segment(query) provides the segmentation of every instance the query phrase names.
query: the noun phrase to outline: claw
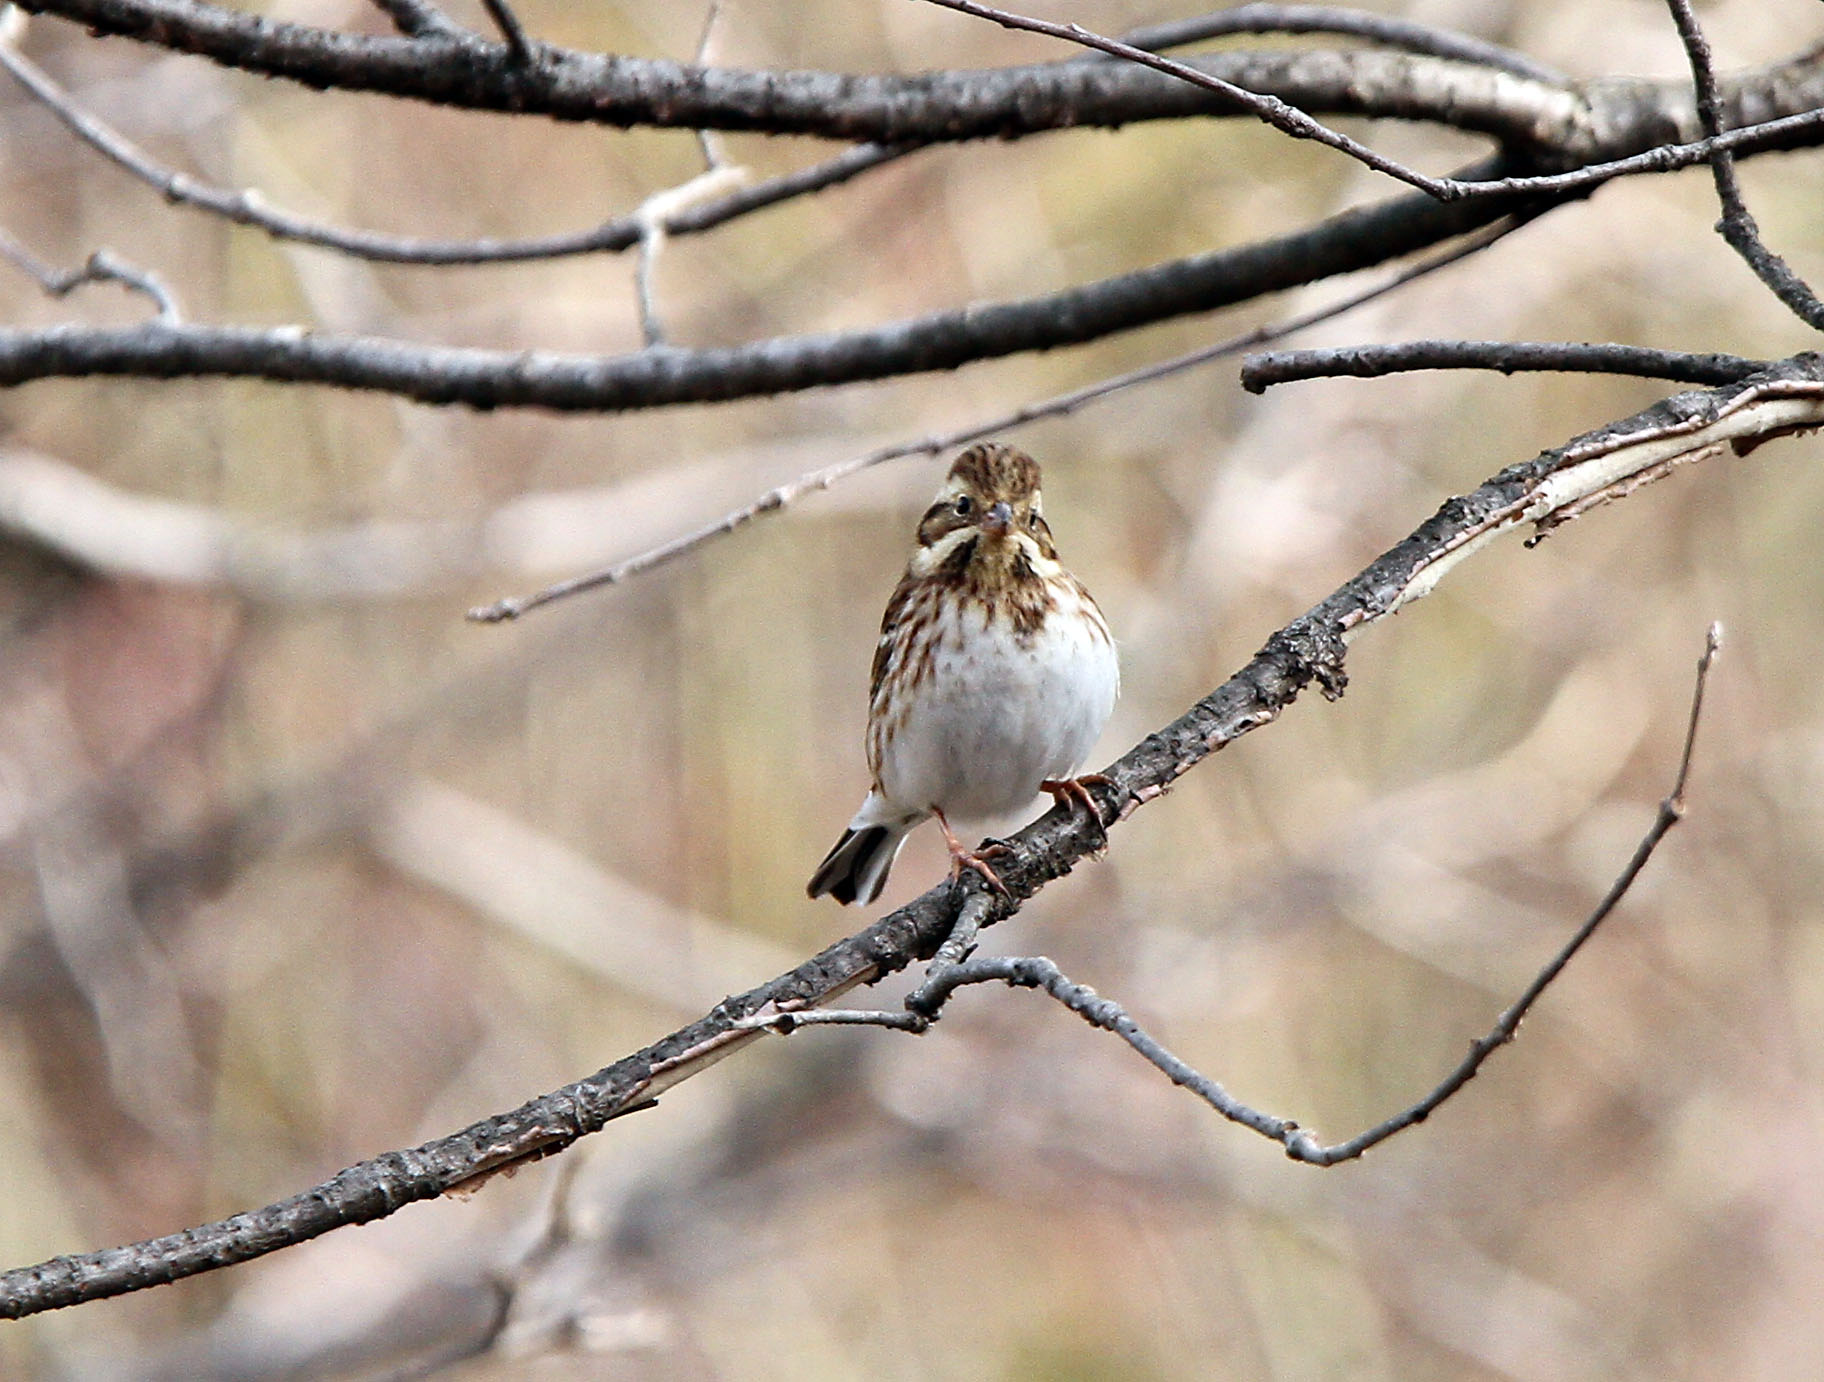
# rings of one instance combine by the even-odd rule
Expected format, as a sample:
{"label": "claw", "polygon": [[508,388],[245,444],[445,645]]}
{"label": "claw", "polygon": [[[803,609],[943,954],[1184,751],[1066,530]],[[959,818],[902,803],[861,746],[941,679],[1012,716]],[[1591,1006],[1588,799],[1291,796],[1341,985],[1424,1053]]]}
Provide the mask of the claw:
{"label": "claw", "polygon": [[1056,803],[1071,803],[1080,806],[1099,832],[1102,842],[1097,852],[1105,850],[1108,843],[1107,828],[1102,819],[1100,806],[1088,788],[1090,784],[1112,788],[1116,785],[1107,775],[1092,772],[1075,778],[1047,779],[1039,783],[1040,790],[1052,796]]}
{"label": "claw", "polygon": [[980,851],[969,850],[954,834],[941,810],[934,810],[946,840],[952,860],[951,879],[958,879],[965,867],[975,870],[995,890],[1011,898],[1010,892],[987,862],[985,856],[1012,853],[1011,848],[999,841],[992,841]]}

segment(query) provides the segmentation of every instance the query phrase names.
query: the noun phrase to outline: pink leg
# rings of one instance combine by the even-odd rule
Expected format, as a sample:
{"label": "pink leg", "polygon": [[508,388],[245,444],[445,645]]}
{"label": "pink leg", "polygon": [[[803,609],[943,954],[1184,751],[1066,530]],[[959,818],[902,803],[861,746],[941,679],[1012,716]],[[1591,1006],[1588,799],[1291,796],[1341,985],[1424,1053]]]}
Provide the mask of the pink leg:
{"label": "pink leg", "polygon": [[934,813],[944,834],[952,861],[951,878],[959,878],[963,867],[973,868],[996,890],[1006,896],[1011,896],[1009,891],[983,857],[987,854],[1008,852],[1005,846],[992,846],[979,853],[965,847],[951,829],[943,812],[934,807]]}

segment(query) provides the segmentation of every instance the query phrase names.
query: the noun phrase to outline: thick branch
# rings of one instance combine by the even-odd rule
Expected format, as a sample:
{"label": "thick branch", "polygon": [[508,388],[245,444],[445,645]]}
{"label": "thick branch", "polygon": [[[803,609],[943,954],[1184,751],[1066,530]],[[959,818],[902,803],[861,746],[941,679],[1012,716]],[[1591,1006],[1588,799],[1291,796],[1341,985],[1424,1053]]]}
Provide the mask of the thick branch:
{"label": "thick branch", "polygon": [[737,347],[702,349],[657,347],[618,357],[435,347],[388,340],[309,334],[296,329],[149,325],[133,329],[61,326],[35,331],[0,331],[0,387],[50,377],[245,377],[392,392],[425,403],[612,411],[736,399],[960,366],[971,361],[1074,344],[1167,319],[1210,310],[1398,258],[1489,223],[1513,208],[1499,203],[1440,205],[1417,194],[1339,214],[1303,231],[1274,240],[1158,265],[1077,288],[1022,300],[954,309],[860,331],[777,338]]}
{"label": "thick branch", "polygon": [[[764,131],[883,143],[1005,138],[1082,125],[1112,127],[1139,121],[1237,113],[1231,101],[1168,76],[1124,63],[1071,61],[979,71],[943,71],[904,76],[793,71],[750,72],[539,46],[531,62],[516,62],[505,48],[472,36],[365,36],[266,20],[198,0],[24,0],[23,9],[64,17],[101,34],[120,35],[318,88],[375,92],[451,106],[607,124]],[[1364,50],[1204,54],[1189,60],[1198,70],[1317,115],[1354,115],[1428,121],[1486,134],[1513,146],[1549,150],[1567,166],[1638,152],[1665,140],[1669,132],[1695,138],[1697,127],[1692,95],[1684,83],[1610,80],[1583,88],[1563,87],[1488,66],[1409,52]],[[1824,106],[1824,69],[1810,55],[1730,81],[1724,90],[1725,125],[1734,126]]]}
{"label": "thick branch", "polygon": [[[312,1190],[248,1214],[147,1242],[0,1273],[0,1317],[15,1318],[170,1281],[251,1258],[479,1181],[504,1168],[555,1153],[761,1035],[754,1014],[816,1006],[938,951],[966,898],[987,924],[1005,916],[1103,842],[1105,832],[1073,807],[1057,807],[1014,836],[994,866],[1010,895],[983,897],[972,874],[960,884],[945,883],[785,975],[722,1003],[698,1021],[589,1077],[456,1134],[353,1166]],[[1824,423],[1824,359],[1805,354],[1728,388],[1680,395],[1497,474],[1475,491],[1446,503],[1433,518],[1318,605],[1274,635],[1248,665],[1177,720],[1145,739],[1107,769],[1108,787],[1095,787],[1106,817],[1125,818],[1209,754],[1276,717],[1315,681],[1328,696],[1342,693],[1346,636],[1428,592],[1454,563],[1501,532],[1530,523],[1545,527],[1667,472],[1682,460],[1736,450]]]}

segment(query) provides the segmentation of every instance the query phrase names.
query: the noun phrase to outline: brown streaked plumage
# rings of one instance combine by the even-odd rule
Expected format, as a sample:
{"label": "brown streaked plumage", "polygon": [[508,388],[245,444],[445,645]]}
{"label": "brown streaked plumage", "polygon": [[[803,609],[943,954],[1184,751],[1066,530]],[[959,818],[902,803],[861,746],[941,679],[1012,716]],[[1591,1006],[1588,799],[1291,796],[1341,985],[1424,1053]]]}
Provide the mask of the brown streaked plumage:
{"label": "brown streaked plumage", "polygon": [[865,903],[877,896],[905,834],[932,814],[938,816],[957,867],[972,865],[999,886],[990,868],[958,842],[946,818],[992,816],[1014,810],[1043,791],[1087,801],[1079,784],[1068,781],[1102,730],[1119,689],[1114,643],[1090,593],[1062,566],[1042,512],[1039,464],[1013,447],[985,442],[961,453],[916,529],[917,547],[888,603],[873,661],[866,750],[872,788],[848,830],[816,871],[807,891]]}

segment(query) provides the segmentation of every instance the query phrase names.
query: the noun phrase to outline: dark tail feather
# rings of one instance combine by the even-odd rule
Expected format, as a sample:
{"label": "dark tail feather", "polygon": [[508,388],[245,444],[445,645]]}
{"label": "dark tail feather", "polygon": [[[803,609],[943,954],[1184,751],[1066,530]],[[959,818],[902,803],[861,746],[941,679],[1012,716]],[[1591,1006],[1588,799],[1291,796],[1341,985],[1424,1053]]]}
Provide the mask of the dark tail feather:
{"label": "dark tail feather", "polygon": [[827,893],[844,905],[856,902],[871,903],[880,893],[904,835],[881,824],[858,830],[848,829],[816,870],[806,890],[814,899]]}

